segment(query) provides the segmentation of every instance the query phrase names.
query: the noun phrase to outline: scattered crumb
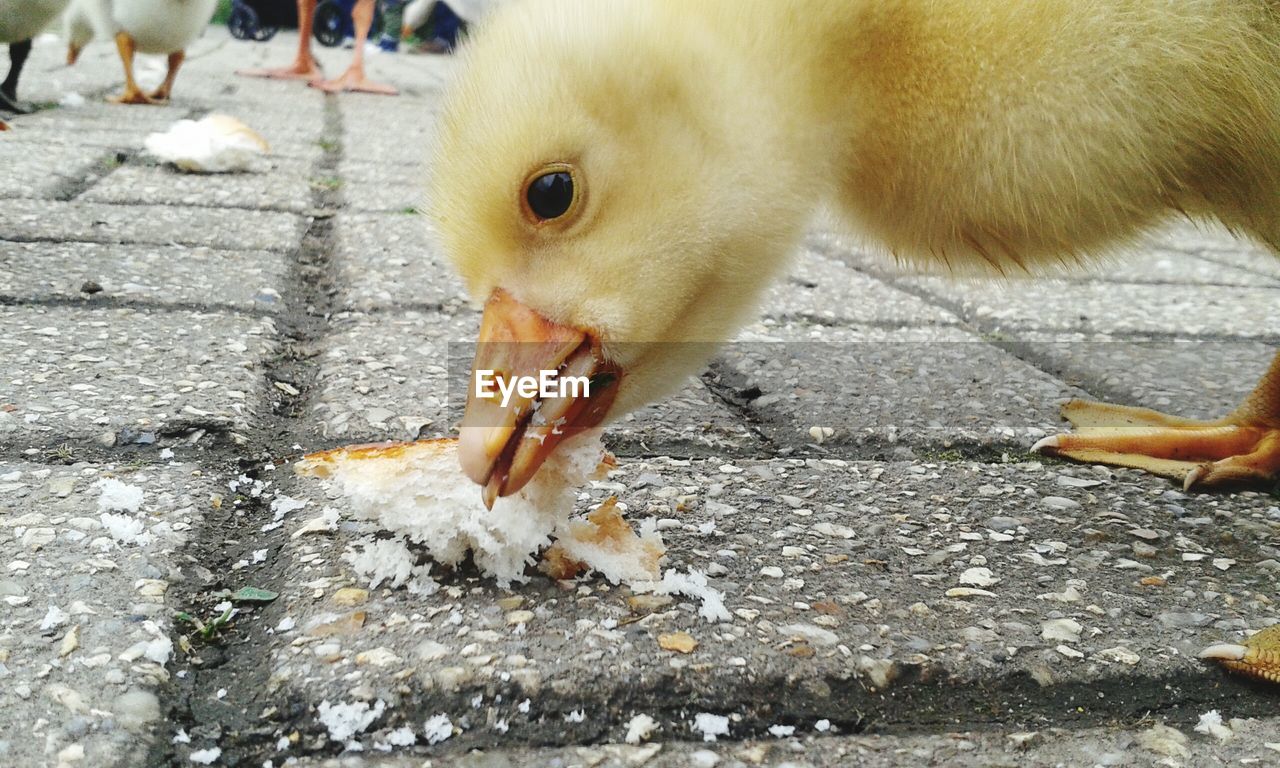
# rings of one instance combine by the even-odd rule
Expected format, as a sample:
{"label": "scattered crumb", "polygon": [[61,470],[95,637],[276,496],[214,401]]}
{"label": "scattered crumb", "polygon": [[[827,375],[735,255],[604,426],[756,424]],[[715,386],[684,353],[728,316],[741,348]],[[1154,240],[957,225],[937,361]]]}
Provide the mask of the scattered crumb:
{"label": "scattered crumb", "polygon": [[172,654],[173,648],[172,640],[166,635],[161,634],[146,643],[143,653],[143,656],[147,659],[163,666],[168,662]]}
{"label": "scattered crumb", "polygon": [[411,728],[406,726],[393,730],[387,734],[385,742],[393,746],[410,746],[416,743],[416,735]]}
{"label": "scattered crumb", "polygon": [[635,745],[645,741],[656,730],[658,726],[655,720],[647,714],[637,714],[627,723],[627,732],[625,738],[626,743]]}
{"label": "scattered crumb", "polygon": [[447,714],[442,713],[434,716],[426,721],[424,725],[424,734],[429,745],[434,745],[442,742],[450,738],[453,734],[453,726]]}
{"label": "scattered crumb", "polygon": [[67,613],[56,606],[50,605],[39,627],[42,631],[51,629],[60,626],[68,621],[69,617]]}
{"label": "scattered crumb", "polygon": [[832,726],[828,719],[820,719],[814,725],[814,729],[819,732],[828,732]]}
{"label": "scattered crumb", "polygon": [[768,732],[772,735],[778,738],[785,738],[793,736],[796,730],[795,726],[776,724],[768,727]]}
{"label": "scattered crumb", "polygon": [[208,749],[192,751],[189,755],[189,760],[194,763],[208,765],[214,763],[221,755],[221,749],[217,747],[213,747]]}
{"label": "scattered crumb", "polygon": [[122,544],[136,544],[140,546],[145,546],[151,543],[154,537],[145,530],[145,525],[142,520],[122,514],[114,514],[105,512],[100,514],[100,520],[108,535],[115,541]]}
{"label": "scattered crumb", "polygon": [[1200,716],[1198,723],[1193,727],[1196,732],[1212,736],[1220,741],[1229,741],[1234,735],[1232,728],[1224,723],[1218,710],[1210,710]]}
{"label": "scattered crumb", "polygon": [[317,707],[318,719],[326,728],[332,740],[345,743],[356,734],[362,732],[385,711],[385,701],[378,700],[372,710],[367,702],[344,703],[332,704],[326,700]]}
{"label": "scattered crumb", "polygon": [[729,735],[729,717],[707,713],[697,713],[692,728],[703,735],[703,741],[712,742],[716,741],[718,736]]}
{"label": "scattered crumb", "polygon": [[411,577],[417,559],[401,539],[377,539],[368,537],[354,541],[342,556],[360,576],[368,580],[369,589],[375,589],[385,582],[389,587],[396,588],[401,586]]}
{"label": "scattered crumb", "polygon": [[658,635],[658,643],[661,648],[665,650],[686,654],[692,653],[698,646],[698,641],[686,632],[676,632],[674,633],[666,633]]}
{"label": "scattered crumb", "polygon": [[705,574],[695,569],[690,569],[686,575],[675,569],[668,569],[660,582],[639,582],[632,584],[633,590],[639,593],[648,592],[663,595],[681,594],[699,599],[703,602],[698,613],[709,622],[731,621],[732,617],[724,605],[722,593],[709,586]]}
{"label": "scattered crumb", "polygon": [[114,478],[101,478],[95,485],[102,491],[98,501],[98,512],[124,512],[135,513],[140,509],[144,494],[143,489],[139,487],[126,484]]}
{"label": "scattered crumb", "polygon": [[1162,724],[1158,724],[1138,735],[1138,743],[1146,749],[1154,753],[1174,758],[1186,758],[1190,756],[1190,751],[1187,747],[1187,737],[1179,731],[1171,727]]}

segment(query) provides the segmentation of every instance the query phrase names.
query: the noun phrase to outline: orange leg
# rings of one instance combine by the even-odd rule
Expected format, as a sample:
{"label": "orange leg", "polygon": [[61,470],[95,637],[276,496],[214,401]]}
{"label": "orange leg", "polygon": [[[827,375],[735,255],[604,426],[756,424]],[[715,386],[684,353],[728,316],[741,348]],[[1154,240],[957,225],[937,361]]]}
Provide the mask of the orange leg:
{"label": "orange leg", "polygon": [[122,104],[150,104],[155,102],[140,90],[134,78],[133,66],[136,49],[136,45],[132,38],[124,32],[116,34],[116,41],[119,54],[123,64],[125,77],[125,90],[121,95],[109,98],[110,102]]}
{"label": "orange leg", "polygon": [[305,80],[312,81],[322,78],[322,71],[312,54],[310,42],[317,0],[297,0],[299,23],[299,40],[297,53],[294,62],[286,67],[278,68],[237,70],[236,74],[243,76],[276,79]]}
{"label": "orange leg", "polygon": [[1270,486],[1280,480],[1280,353],[1256,388],[1235,412],[1217,421],[1198,421],[1169,416],[1151,410],[1074,400],[1064,407],[1063,416],[1078,428],[1075,433],[1048,437],[1033,447],[1033,451],[1080,461],[1143,469],[1151,473],[1182,480],[1185,491],[1244,486]]}
{"label": "orange leg", "polygon": [[374,13],[374,0],[358,0],[352,14],[356,35],[352,61],[348,69],[341,76],[334,80],[311,83],[316,87],[329,93],[335,93],[344,91],[372,93],[386,95],[397,95],[398,91],[392,86],[371,81],[366,76],[364,70],[364,50]]}
{"label": "orange leg", "polygon": [[178,51],[169,54],[167,63],[168,65],[166,76],[163,82],[149,97],[157,102],[165,102],[169,100],[171,92],[177,73],[185,58],[185,51]]}

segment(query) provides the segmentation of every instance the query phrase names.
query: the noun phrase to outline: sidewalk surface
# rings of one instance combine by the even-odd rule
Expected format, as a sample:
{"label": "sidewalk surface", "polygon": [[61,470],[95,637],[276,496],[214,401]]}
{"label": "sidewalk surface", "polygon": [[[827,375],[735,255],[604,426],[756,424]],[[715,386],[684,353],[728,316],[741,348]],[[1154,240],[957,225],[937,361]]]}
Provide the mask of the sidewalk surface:
{"label": "sidewalk surface", "polygon": [[[1247,682],[1197,660],[1199,649],[1280,622],[1280,500],[1264,493],[1193,496],[1146,474],[1039,460],[1026,448],[1059,427],[1058,402],[1080,394],[1206,417],[1231,409],[1267,367],[1280,327],[1280,262],[1224,233],[1180,224],[1143,243],[1131,259],[1055,281],[963,281],[910,273],[818,227],[754,324],[676,397],[615,424],[607,434],[620,470],[584,491],[580,510],[616,493],[634,518],[658,517],[672,568],[702,570],[724,595],[733,620],[707,624],[692,600],[638,596],[595,577],[559,584],[539,576],[506,592],[472,571],[432,571],[443,587],[430,597],[359,582],[342,556],[360,531],[314,523],[334,501],[289,470],[301,449],[450,433],[462,404],[447,397],[448,343],[473,340],[478,318],[415,208],[423,203],[429,130],[453,62],[443,57],[373,55],[371,73],[402,88],[401,97],[325,96],[303,85],[236,78],[234,68],[287,62],[296,37],[245,44],[212,27],[193,48],[167,107],[105,105],[121,76],[112,45],[94,44],[76,69],[63,69],[58,44],[37,44],[21,94],[46,108],[14,120],[0,147],[0,766],[226,765],[391,766],[1280,765],[1280,689]],[[274,151],[260,173],[182,176],[141,153],[147,133],[213,110],[238,116],[265,135]],[[279,593],[272,602],[248,603],[207,642],[176,611],[210,623],[229,594],[246,586]],[[1212,709],[1232,729],[1226,741],[1192,729]],[[698,643],[688,655],[663,649],[658,637],[682,631]],[[642,714],[655,724],[646,744],[622,743]],[[320,51],[330,75],[345,67],[350,51]]]}

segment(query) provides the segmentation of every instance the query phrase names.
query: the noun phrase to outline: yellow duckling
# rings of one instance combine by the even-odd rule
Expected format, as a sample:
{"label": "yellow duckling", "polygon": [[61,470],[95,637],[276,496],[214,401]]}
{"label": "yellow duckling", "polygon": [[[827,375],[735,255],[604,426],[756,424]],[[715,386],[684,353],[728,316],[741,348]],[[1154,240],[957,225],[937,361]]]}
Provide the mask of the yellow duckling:
{"label": "yellow duckling", "polygon": [[[480,340],[540,343],[483,345],[474,365],[516,378],[548,369],[594,377],[591,396],[471,398],[462,430],[462,465],[489,500],[518,491],[562,439],[669,393],[747,319],[819,207],[833,205],[852,227],[906,259],[1019,270],[1103,254],[1177,213],[1213,220],[1280,250],[1280,8],[1271,0],[1035,0],[699,0],[549,0],[505,5],[477,29],[461,55],[460,76],[445,102],[430,209],[449,254],[475,297],[487,301]],[[1131,428],[1049,438],[1037,447],[1044,452],[1185,476],[1188,488],[1275,479],[1280,468],[1280,362],[1278,358],[1254,395],[1229,418],[1205,425],[1134,408],[1074,403],[1068,414],[1081,424],[1128,424]]]}

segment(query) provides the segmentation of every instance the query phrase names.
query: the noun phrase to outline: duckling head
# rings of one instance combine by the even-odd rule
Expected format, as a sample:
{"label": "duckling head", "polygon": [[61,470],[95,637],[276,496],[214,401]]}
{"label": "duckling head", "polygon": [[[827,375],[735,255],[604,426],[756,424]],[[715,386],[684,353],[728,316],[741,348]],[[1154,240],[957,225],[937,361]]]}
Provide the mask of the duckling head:
{"label": "duckling head", "polygon": [[[697,24],[682,24],[653,0],[563,0],[510,4],[491,16],[461,49],[458,78],[445,98],[427,207],[443,246],[473,295],[485,308],[461,438],[463,471],[484,487],[486,501],[519,491],[560,441],[674,391],[748,315],[807,221],[813,197],[791,133],[782,129],[752,72],[755,65]],[[586,378],[590,392],[502,396],[502,386],[543,371]]]}

